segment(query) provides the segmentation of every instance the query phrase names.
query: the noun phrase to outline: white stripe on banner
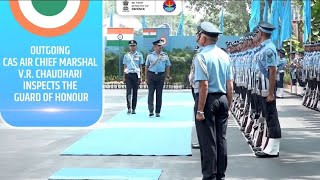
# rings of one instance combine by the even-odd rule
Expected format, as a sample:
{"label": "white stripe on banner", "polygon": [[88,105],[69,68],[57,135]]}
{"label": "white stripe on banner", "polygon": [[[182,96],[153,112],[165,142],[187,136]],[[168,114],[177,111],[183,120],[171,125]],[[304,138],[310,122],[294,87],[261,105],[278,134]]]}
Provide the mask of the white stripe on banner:
{"label": "white stripe on banner", "polygon": [[[115,40],[119,40],[118,37],[119,34],[107,34],[107,40],[110,41]],[[134,39],[134,34],[122,34],[123,38],[122,40],[127,40],[128,41]]]}
{"label": "white stripe on banner", "polygon": [[156,32],[144,32],[143,35],[146,36],[151,35],[149,36],[156,35]]}

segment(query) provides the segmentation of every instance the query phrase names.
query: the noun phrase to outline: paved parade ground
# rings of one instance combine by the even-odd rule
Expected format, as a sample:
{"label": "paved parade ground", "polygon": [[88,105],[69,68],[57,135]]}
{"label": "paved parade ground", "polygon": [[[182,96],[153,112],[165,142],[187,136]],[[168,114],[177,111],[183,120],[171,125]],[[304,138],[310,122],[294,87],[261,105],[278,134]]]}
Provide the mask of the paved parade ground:
{"label": "paved parade ground", "polygon": [[[94,129],[104,127],[113,116],[126,109],[125,90],[104,90],[105,99],[103,120],[95,126],[88,129],[77,130],[73,129],[65,129],[55,130],[51,129],[39,130],[31,129],[27,130],[11,129],[0,123],[0,180],[43,180],[47,179],[62,168],[126,168],[149,169],[160,169],[163,171],[159,180],[201,180],[200,159],[199,150],[192,148],[192,156],[61,156],[61,153],[72,144]],[[228,166],[226,174],[228,180],[249,180],[253,179],[262,180],[299,180],[297,179],[313,180],[320,179],[320,112],[311,110],[301,105],[301,97],[285,94],[286,98],[277,100],[277,104],[283,137],[280,148],[280,157],[272,159],[260,159],[256,158],[246,142],[232,116],[229,120],[229,127],[227,132],[228,150]],[[164,90],[164,93],[189,93],[191,97],[190,90]],[[139,98],[145,98],[147,94],[147,90],[139,89]],[[147,109],[144,113],[137,111],[137,115],[143,113],[148,117]],[[165,97],[163,100],[163,107],[167,106]],[[161,117],[166,115],[164,109],[161,113]],[[192,111],[192,108],[186,108],[186,112]],[[189,126],[193,125],[191,116]],[[150,118],[149,126],[150,124],[155,118]],[[157,120],[156,126],[162,123]],[[142,106],[140,101],[137,106]],[[148,102],[144,102],[144,107]],[[178,113],[173,116],[179,116]]]}

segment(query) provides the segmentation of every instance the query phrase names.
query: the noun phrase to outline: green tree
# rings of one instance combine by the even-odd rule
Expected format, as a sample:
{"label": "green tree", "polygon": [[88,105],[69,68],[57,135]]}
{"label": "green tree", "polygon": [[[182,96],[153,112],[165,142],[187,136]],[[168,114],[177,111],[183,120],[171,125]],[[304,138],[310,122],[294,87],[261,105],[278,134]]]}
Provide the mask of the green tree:
{"label": "green tree", "polygon": [[[169,25],[171,29],[170,30],[172,35],[176,35],[178,28],[180,17],[180,15],[176,16],[146,16],[147,26],[150,27],[157,27],[163,24],[167,24]],[[194,16],[190,14],[184,14],[184,34],[187,35],[195,35],[196,31],[196,27],[198,23],[194,18]]]}
{"label": "green tree", "polygon": [[109,0],[111,1],[104,1],[104,16],[105,18],[108,17],[112,9],[114,10],[114,14],[116,10],[115,9],[115,1]]}
{"label": "green tree", "polygon": [[187,36],[194,36],[197,30],[196,28],[199,23],[199,22],[196,21],[193,15],[189,14],[185,16],[184,21],[184,34]]}
{"label": "green tree", "polygon": [[249,13],[249,9],[251,4],[251,0],[245,0],[241,1],[237,0],[219,1],[214,1],[214,2],[206,0],[187,0],[190,4],[190,8],[194,9],[195,11],[203,14],[203,17],[201,21],[208,21],[212,22],[218,26],[220,21],[219,22],[221,8],[224,8],[224,35],[242,35],[247,32],[249,32],[248,24],[250,17]]}
{"label": "green tree", "polygon": [[312,11],[312,40],[315,41],[319,41],[320,39],[320,35],[319,31],[320,27],[320,2],[319,0],[317,1],[314,0],[313,2]]}
{"label": "green tree", "polygon": [[[311,9],[311,17],[312,15],[311,24],[311,41],[316,41],[320,40],[320,35],[319,31],[320,27],[320,18],[319,20],[320,14],[320,1],[318,0],[312,0],[311,3],[312,8]],[[300,14],[302,18],[303,16],[303,1],[299,0],[293,0],[295,6],[300,7]],[[300,27],[300,32],[302,32],[303,34],[304,24],[303,22]]]}

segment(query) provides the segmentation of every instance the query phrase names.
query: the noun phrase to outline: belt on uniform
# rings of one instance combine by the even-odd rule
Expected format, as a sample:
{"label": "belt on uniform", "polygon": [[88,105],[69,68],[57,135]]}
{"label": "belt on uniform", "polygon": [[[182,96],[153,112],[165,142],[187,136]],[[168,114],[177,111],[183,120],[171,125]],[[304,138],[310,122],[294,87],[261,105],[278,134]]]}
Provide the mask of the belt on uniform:
{"label": "belt on uniform", "polygon": [[159,72],[147,71],[153,74],[163,74],[165,72]]}

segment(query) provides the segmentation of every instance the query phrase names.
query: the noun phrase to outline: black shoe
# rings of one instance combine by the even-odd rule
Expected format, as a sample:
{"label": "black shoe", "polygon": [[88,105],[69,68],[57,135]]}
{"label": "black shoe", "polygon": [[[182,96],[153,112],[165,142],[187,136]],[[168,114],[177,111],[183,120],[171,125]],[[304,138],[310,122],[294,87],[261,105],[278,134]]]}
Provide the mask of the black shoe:
{"label": "black shoe", "polygon": [[127,114],[131,114],[131,109],[128,109]]}
{"label": "black shoe", "polygon": [[160,113],[156,113],[156,117],[160,117]]}
{"label": "black shoe", "polygon": [[279,153],[276,154],[278,155],[273,155],[267,154],[262,151],[257,151],[256,153],[255,151],[255,156],[258,158],[272,158],[279,157]]}
{"label": "black shoe", "polygon": [[136,114],[135,110],[132,110],[132,114]]}
{"label": "black shoe", "polygon": [[193,143],[195,144],[192,144],[192,148],[195,149],[199,149],[200,147],[201,146],[197,143]]}
{"label": "black shoe", "polygon": [[256,152],[257,151],[261,151],[262,150],[261,147],[253,147],[252,150]]}
{"label": "black shoe", "polygon": [[150,118],[152,116],[154,116],[154,113],[149,113]]}

